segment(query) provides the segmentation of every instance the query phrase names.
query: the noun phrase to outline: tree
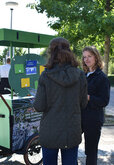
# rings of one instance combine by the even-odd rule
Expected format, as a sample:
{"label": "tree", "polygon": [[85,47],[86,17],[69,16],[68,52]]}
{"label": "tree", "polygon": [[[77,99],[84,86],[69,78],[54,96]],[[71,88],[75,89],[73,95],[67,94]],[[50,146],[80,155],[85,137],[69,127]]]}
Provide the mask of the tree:
{"label": "tree", "polygon": [[18,56],[22,56],[26,54],[26,50],[23,50],[23,48],[15,48],[14,51],[15,51],[15,55]]}
{"label": "tree", "polygon": [[[15,48],[17,47],[14,48],[15,56],[21,56],[26,54],[26,50],[23,50],[23,48]],[[10,49],[8,47],[4,49],[1,56],[0,57],[1,62],[3,63],[3,58],[5,58],[10,55]]]}
{"label": "tree", "polygon": [[[40,13],[46,12],[48,18],[56,18],[56,20],[54,21],[49,22],[49,26],[55,30],[58,31],[58,34],[65,37],[69,40],[72,45],[73,48],[76,49],[76,45],[80,45],[83,40],[83,45],[86,44],[95,44],[102,45],[101,48],[103,45],[104,55],[104,61],[105,65],[104,67],[104,71],[107,75],[108,69],[109,55],[114,39],[114,35],[113,31],[114,27],[114,17],[113,0],[49,0],[51,1],[43,0],[36,0],[36,3],[28,6],[31,6],[31,8],[34,8]],[[87,41],[86,43],[84,42]]]}
{"label": "tree", "polygon": [[3,64],[3,58],[4,60],[6,56],[9,55],[9,48],[8,47],[4,49],[1,56],[0,57],[1,64]]}

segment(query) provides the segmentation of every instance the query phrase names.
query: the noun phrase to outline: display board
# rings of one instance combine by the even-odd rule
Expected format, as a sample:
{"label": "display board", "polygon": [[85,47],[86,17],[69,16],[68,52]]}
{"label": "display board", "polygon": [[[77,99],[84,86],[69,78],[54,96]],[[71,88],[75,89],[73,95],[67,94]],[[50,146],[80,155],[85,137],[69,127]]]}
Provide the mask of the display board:
{"label": "display board", "polygon": [[27,54],[23,56],[16,56],[13,58],[12,59],[11,64],[11,68],[9,74],[9,81],[10,85],[17,94],[22,97],[29,95],[31,95],[30,89],[34,89],[36,90],[38,86],[38,79],[42,72],[45,68],[43,65],[46,63],[46,58],[42,56],[35,54]]}

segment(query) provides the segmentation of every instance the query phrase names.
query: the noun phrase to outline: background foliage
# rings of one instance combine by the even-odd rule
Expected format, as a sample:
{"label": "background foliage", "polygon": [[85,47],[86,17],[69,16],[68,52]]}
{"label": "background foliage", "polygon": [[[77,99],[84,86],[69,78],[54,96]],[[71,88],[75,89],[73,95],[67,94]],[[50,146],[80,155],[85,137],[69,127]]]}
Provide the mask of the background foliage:
{"label": "background foliage", "polygon": [[53,18],[48,23],[49,26],[53,29],[57,31],[59,36],[62,36],[66,38],[70,41],[73,51],[80,57],[81,57],[81,53],[83,48],[88,45],[95,45],[100,52],[103,57],[104,55],[105,71],[107,75],[108,69],[108,63],[110,59],[111,61],[113,57],[114,35],[113,31],[114,29],[114,10],[113,6],[114,4],[113,0],[48,0],[50,1],[44,0],[36,0],[36,3],[31,5],[29,4],[28,6],[35,9],[40,13],[46,12],[48,18]]}

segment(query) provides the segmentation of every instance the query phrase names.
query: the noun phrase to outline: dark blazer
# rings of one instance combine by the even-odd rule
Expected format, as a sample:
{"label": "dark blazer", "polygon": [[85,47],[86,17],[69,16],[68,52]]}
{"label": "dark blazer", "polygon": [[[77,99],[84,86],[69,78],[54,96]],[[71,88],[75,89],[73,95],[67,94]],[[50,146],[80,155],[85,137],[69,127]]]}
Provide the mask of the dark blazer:
{"label": "dark blazer", "polygon": [[87,104],[87,84],[85,74],[80,70],[70,65],[64,65],[60,66],[56,65],[51,69],[46,69],[41,75],[39,80],[37,93],[35,98],[34,107],[38,112],[43,112],[43,116],[41,120],[39,136],[39,138],[41,146],[49,148],[70,148],[74,147],[80,143],[81,141],[81,108],[85,108]]}
{"label": "dark blazer", "polygon": [[100,123],[102,125],[104,121],[104,107],[106,107],[108,105],[110,96],[110,85],[109,81],[107,77],[101,70],[102,69],[97,68],[97,69],[94,73],[90,74],[87,78],[88,86],[88,95],[90,95],[90,102],[89,100],[86,109],[82,110],[82,123],[85,124],[95,123]]}

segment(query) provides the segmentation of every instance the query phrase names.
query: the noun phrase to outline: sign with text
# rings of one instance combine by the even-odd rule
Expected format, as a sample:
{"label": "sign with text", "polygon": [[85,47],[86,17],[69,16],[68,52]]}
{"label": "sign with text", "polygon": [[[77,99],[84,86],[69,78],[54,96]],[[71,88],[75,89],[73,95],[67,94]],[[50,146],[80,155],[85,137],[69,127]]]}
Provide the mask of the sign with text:
{"label": "sign with text", "polygon": [[26,75],[36,74],[37,72],[37,68],[35,67],[27,67],[26,70]]}

